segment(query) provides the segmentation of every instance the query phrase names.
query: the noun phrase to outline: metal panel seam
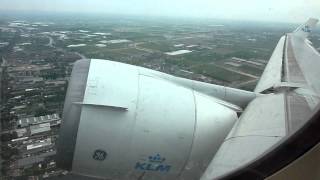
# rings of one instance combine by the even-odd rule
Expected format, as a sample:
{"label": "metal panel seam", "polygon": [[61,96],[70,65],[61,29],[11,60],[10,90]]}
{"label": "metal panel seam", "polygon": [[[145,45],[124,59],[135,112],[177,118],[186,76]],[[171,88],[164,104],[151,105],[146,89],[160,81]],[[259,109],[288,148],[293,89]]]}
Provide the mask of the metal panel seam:
{"label": "metal panel seam", "polygon": [[188,155],[188,156],[185,163],[182,167],[180,173],[179,171],[178,177],[180,177],[188,163],[191,157],[192,152],[195,139],[195,137],[197,126],[197,107],[196,98],[194,92],[194,91],[195,90],[191,89],[194,101],[192,102],[194,102],[195,114],[194,121],[195,119],[194,123],[193,136],[190,149]]}
{"label": "metal panel seam", "polygon": [[225,142],[229,140],[237,138],[252,137],[284,137],[282,136],[278,136],[264,135],[245,135],[241,136],[236,136],[227,138],[223,141]]}

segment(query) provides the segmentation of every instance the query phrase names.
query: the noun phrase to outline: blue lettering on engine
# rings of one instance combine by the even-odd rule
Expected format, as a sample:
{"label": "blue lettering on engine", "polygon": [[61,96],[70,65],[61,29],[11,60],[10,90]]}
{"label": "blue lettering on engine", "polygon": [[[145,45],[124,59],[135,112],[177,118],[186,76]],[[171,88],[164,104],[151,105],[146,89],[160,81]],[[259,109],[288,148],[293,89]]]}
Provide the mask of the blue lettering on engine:
{"label": "blue lettering on engine", "polygon": [[149,156],[147,160],[143,160],[142,162],[136,162],[135,167],[136,170],[145,171],[152,171],[161,172],[165,173],[170,171],[171,167],[171,165],[165,164],[165,161],[166,159],[162,157],[158,154],[154,156]]}

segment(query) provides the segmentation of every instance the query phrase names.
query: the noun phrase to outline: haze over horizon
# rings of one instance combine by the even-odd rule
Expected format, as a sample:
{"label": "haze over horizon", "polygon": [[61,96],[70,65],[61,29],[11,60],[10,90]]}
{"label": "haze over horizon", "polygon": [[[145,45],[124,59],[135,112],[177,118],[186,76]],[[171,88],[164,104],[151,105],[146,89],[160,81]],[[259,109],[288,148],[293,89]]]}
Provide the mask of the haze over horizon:
{"label": "haze over horizon", "polygon": [[124,1],[114,0],[33,0],[24,1],[20,0],[0,0],[0,11],[32,11],[57,12],[88,13],[98,13],[126,15],[158,16],[171,17],[184,17],[209,18],[239,20],[269,21],[280,22],[301,23],[310,17],[319,18],[320,6],[320,1],[312,0],[285,0],[281,1],[273,0],[244,0],[240,1],[230,0],[226,0],[222,1],[218,0],[160,0],[153,1],[147,0],[128,0]]}

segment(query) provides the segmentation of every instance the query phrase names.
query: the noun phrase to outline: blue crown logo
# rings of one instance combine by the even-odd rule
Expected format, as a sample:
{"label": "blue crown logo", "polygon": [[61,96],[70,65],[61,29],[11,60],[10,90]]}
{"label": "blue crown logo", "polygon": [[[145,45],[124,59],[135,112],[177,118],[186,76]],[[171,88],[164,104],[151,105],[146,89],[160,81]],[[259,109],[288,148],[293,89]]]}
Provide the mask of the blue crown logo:
{"label": "blue crown logo", "polygon": [[163,158],[158,154],[154,156],[150,156],[148,157],[149,161],[150,162],[157,163],[161,163],[165,161],[165,158]]}

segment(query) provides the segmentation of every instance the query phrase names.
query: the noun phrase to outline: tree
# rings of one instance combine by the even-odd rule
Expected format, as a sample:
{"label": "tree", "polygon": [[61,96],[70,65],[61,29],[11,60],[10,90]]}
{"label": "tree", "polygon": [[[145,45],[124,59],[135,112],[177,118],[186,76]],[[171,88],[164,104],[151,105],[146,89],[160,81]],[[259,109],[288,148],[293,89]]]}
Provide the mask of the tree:
{"label": "tree", "polygon": [[8,167],[7,166],[3,166],[2,165],[1,170],[2,175],[6,176],[7,175]]}
{"label": "tree", "polygon": [[12,132],[14,133],[3,133],[1,136],[1,141],[4,142],[11,141],[9,140],[16,139],[18,137],[16,132]]}
{"label": "tree", "polygon": [[13,135],[10,133],[5,133],[1,135],[1,141],[4,142],[9,141],[13,139]]}
{"label": "tree", "polygon": [[1,153],[1,157],[6,160],[9,160],[11,158],[12,154],[10,151],[4,151]]}
{"label": "tree", "polygon": [[2,146],[2,148],[1,157],[6,160],[8,160],[14,155],[18,155],[18,153],[19,153],[17,148],[11,148],[7,146]]}
{"label": "tree", "polygon": [[35,111],[35,117],[43,116],[48,114],[48,113],[47,109],[43,106],[39,106]]}

